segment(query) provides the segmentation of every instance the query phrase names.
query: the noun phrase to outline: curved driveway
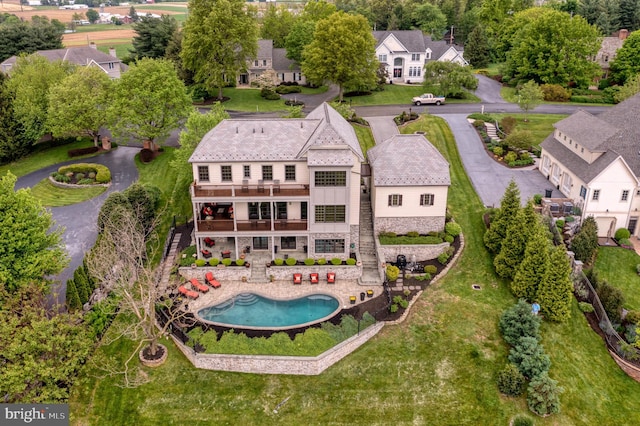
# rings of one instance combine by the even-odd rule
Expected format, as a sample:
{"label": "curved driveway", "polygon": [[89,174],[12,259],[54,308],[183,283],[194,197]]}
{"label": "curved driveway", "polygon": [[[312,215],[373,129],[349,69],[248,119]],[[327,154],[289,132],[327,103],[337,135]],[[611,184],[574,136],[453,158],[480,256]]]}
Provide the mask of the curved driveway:
{"label": "curved driveway", "polygon": [[75,270],[82,262],[85,254],[94,244],[97,237],[97,215],[104,201],[111,192],[124,190],[137,180],[138,176],[134,161],[135,154],[139,152],[139,148],[121,146],[116,149],[104,154],[95,157],[69,161],[50,166],[19,178],[16,185],[16,189],[28,187],[32,187],[63,165],[83,162],[98,163],[106,166],[110,169],[112,177],[112,184],[102,195],[81,203],[68,206],[50,208],[56,225],[64,228],[62,240],[66,247],[70,260],[69,265],[58,275],[54,278],[59,282],[52,287],[53,301],[64,305],[67,280],[72,277]]}

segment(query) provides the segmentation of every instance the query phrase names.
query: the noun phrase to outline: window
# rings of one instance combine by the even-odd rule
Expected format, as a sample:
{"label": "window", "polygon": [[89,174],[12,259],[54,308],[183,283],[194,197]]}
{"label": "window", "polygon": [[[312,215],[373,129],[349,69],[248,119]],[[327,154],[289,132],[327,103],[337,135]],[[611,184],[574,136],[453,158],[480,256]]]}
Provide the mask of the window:
{"label": "window", "polygon": [[288,237],[281,237],[281,243],[280,245],[281,249],[286,250],[295,250],[296,248],[296,238],[295,236],[292,236]]}
{"label": "window", "polygon": [[198,166],[198,169],[199,181],[209,182],[209,167],[207,166]]}
{"label": "window", "polygon": [[301,202],[301,220],[307,220],[308,216],[308,204],[306,201],[302,201],[304,202]]}
{"label": "window", "polygon": [[598,189],[594,189],[596,190],[593,190],[592,200],[594,201],[598,201],[599,200],[600,190]]}
{"label": "window", "polygon": [[315,242],[315,253],[343,253],[345,249],[345,239],[316,239]]}
{"label": "window", "polygon": [[295,181],[296,179],[296,170],[295,165],[285,165],[285,180],[288,181]]}
{"label": "window", "polygon": [[421,75],[421,67],[409,67],[409,76],[412,77],[420,77]]}
{"label": "window", "polygon": [[425,60],[431,59],[431,51],[429,50],[427,50],[425,56]]}
{"label": "window", "polygon": [[346,219],[346,209],[345,205],[315,205],[315,223],[345,223]]}
{"label": "window", "polygon": [[268,60],[264,59],[263,58],[262,65],[266,67],[267,65],[267,61]]}
{"label": "window", "polygon": [[315,186],[323,187],[332,186],[346,186],[346,171],[316,171],[315,174]]}
{"label": "window", "polygon": [[412,59],[410,60],[415,61],[420,61],[420,56],[422,55],[418,54],[412,54]]}
{"label": "window", "polygon": [[581,153],[584,153],[584,148],[581,148]]}
{"label": "window", "polygon": [[259,63],[258,60],[255,60],[254,62],[254,66],[257,67]]}
{"label": "window", "polygon": [[563,140],[566,141],[566,136],[567,135],[563,136]]}
{"label": "window", "polygon": [[402,204],[402,195],[398,194],[392,194],[388,196],[388,205],[391,206],[401,206]]}
{"label": "window", "polygon": [[387,55],[385,54],[382,54],[378,55],[379,62],[383,62],[386,63],[387,61]]}
{"label": "window", "polygon": [[420,205],[423,206],[430,206],[434,205],[434,194],[421,194],[420,197]]}
{"label": "window", "polygon": [[629,190],[623,190],[622,193],[621,197],[621,201],[627,201],[629,196]]}
{"label": "window", "polygon": [[243,165],[243,177],[246,178],[250,178],[251,176],[250,165]]}
{"label": "window", "polygon": [[110,62],[108,63],[108,67],[109,69],[113,69],[115,68],[114,63]]}
{"label": "window", "polygon": [[580,197],[584,199],[586,198],[586,191],[587,191],[586,187],[585,187],[581,185],[580,192]]}
{"label": "window", "polygon": [[569,143],[570,147],[572,145],[572,141],[570,139]]}
{"label": "window", "polygon": [[232,181],[232,173],[231,166],[229,165],[222,165],[221,168],[221,180],[224,181]]}
{"label": "window", "polygon": [[263,165],[262,168],[262,179],[268,181],[274,180],[273,179],[273,166],[271,165]]}

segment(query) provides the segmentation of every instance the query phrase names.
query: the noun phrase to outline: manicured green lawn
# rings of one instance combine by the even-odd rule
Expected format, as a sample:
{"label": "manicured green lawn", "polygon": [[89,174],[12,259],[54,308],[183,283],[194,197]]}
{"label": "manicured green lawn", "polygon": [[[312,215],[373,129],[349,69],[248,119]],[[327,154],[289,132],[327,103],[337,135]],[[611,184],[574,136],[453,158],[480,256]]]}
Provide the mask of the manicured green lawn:
{"label": "manicured green lawn", "polygon": [[511,116],[517,119],[516,129],[528,130],[533,134],[535,145],[538,145],[551,134],[554,130],[553,124],[567,117],[567,115],[559,114],[527,114],[528,121],[524,122],[524,113],[500,113],[502,114],[494,113],[488,115],[499,121],[506,116]]}
{"label": "manicured green lawn", "polygon": [[361,148],[366,158],[367,155],[367,151],[375,145],[375,141],[371,130],[369,126],[364,126],[352,123],[352,127],[353,127],[360,143]]}
{"label": "manicured green lawn", "polygon": [[640,278],[636,271],[636,265],[640,264],[640,257],[635,251],[621,248],[622,247],[599,247],[597,259],[594,267],[600,277],[622,291],[626,301],[624,307],[630,310],[640,310]]}
{"label": "manicured green lawn", "polygon": [[275,112],[280,111],[286,114],[287,107],[284,103],[284,99],[276,100],[266,100],[260,96],[260,89],[246,88],[239,89],[237,88],[223,88],[223,95],[231,99],[223,103],[225,110],[252,112]]}
{"label": "manicured green lawn", "polygon": [[64,188],[53,185],[47,178],[35,185],[31,190],[32,195],[39,200],[43,206],[50,207],[56,207],[76,204],[93,198],[103,193],[108,188],[100,185],[92,186],[85,186],[78,188]]}
{"label": "manicured green lawn", "polygon": [[[29,156],[8,164],[0,166],[0,176],[5,175],[8,170],[18,177],[28,174],[54,164],[71,160],[67,153],[69,150],[73,149],[89,147],[93,145],[93,141],[81,140],[69,144],[41,150]],[[95,156],[97,154],[92,154],[87,156],[73,157],[78,159],[83,158],[87,158]],[[42,148],[50,146],[43,143]]]}
{"label": "manicured green lawn", "polygon": [[89,25],[77,25],[75,29],[76,33],[85,33],[101,31],[120,30],[128,30],[133,28],[133,24],[124,24],[120,25],[110,24],[91,24]]}
{"label": "manicured green lawn", "polygon": [[[414,96],[418,96],[426,91],[421,85],[391,85],[385,85],[383,91],[376,91],[367,96],[344,97],[345,101],[350,102],[352,106],[390,105],[399,105],[406,104],[408,109],[412,105],[411,100]],[[468,98],[463,100],[447,98],[446,103],[460,103],[479,102],[478,98],[471,94],[467,94]]]}
{"label": "manicured green lawn", "polygon": [[133,46],[131,42],[121,43],[123,42],[115,44],[115,43],[100,44],[97,46],[99,50],[103,52],[108,54],[110,46],[115,48],[117,57],[121,59],[128,57],[130,54],[129,50],[133,50]]}

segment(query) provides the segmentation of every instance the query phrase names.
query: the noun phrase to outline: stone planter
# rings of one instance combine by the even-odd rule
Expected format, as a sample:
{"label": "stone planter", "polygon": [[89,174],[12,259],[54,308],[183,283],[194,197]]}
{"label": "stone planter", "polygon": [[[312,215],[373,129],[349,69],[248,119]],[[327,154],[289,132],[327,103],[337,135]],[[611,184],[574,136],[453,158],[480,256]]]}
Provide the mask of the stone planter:
{"label": "stone planter", "polygon": [[161,365],[166,361],[168,354],[168,349],[163,344],[158,344],[158,352],[160,352],[160,356],[155,359],[147,359],[145,356],[145,351],[150,347],[146,346],[141,349],[139,353],[139,358],[142,364],[148,367],[157,367]]}

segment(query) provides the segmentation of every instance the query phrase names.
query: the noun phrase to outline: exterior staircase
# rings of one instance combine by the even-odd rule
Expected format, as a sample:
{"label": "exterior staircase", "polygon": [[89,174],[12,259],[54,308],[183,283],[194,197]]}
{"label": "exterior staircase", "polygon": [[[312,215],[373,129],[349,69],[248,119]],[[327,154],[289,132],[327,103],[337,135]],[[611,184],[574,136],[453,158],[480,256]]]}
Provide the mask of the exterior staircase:
{"label": "exterior staircase", "polygon": [[162,268],[162,272],[160,281],[158,285],[159,287],[159,293],[163,294],[167,291],[170,284],[171,270],[174,266],[176,262],[177,248],[181,238],[181,233],[177,232],[174,236],[170,247],[169,252],[163,263]]}
{"label": "exterior staircase", "polygon": [[378,269],[378,262],[375,244],[373,227],[371,203],[368,194],[362,193],[360,203],[360,231],[359,235],[360,241],[359,254],[363,269],[362,275],[359,281],[361,284],[372,285],[382,285]]}
{"label": "exterior staircase", "polygon": [[498,135],[496,127],[494,124],[485,122],[485,126],[487,134],[493,141],[500,142],[501,140]]}

